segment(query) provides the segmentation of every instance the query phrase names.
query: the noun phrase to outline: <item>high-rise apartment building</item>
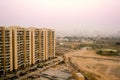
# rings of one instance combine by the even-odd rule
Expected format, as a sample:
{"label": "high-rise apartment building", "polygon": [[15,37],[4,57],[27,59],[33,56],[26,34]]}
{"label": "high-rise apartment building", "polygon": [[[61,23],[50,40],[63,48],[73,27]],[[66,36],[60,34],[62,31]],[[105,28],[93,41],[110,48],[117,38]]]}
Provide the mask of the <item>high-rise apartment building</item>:
{"label": "high-rise apartment building", "polygon": [[55,31],[51,29],[48,29],[48,41],[49,47],[48,45],[49,51],[48,50],[49,53],[49,58],[51,58],[55,57]]}
{"label": "high-rise apartment building", "polygon": [[24,51],[25,65],[23,66],[27,66],[31,65],[31,30],[27,28],[24,28]]}
{"label": "high-rise apartment building", "polygon": [[41,54],[40,52],[41,56],[42,61],[43,60],[47,60],[51,58],[55,57],[55,37],[54,33],[55,31],[51,29],[43,28],[41,29],[40,30],[40,38],[41,48],[40,46],[41,50]]}
{"label": "high-rise apartment building", "polygon": [[48,52],[47,50],[48,54],[48,58],[52,58],[55,57],[55,31],[51,29],[47,29],[46,35],[47,33],[46,37],[47,35],[46,41],[47,39],[47,48]]}
{"label": "high-rise apartment building", "polygon": [[41,61],[45,61],[47,56],[46,55],[47,52],[46,47],[47,46],[46,43],[46,30],[47,29],[43,28],[41,29],[40,30],[40,54],[39,59],[40,57]]}
{"label": "high-rise apartment building", "polygon": [[32,38],[31,42],[32,46],[31,48],[32,52],[31,50],[32,54],[32,64],[34,64],[38,61],[41,62],[39,61],[44,61],[49,59],[55,57],[55,35],[54,30],[45,28],[37,29],[39,28],[30,28],[31,30],[31,40]]}
{"label": "high-rise apartment building", "polygon": [[39,46],[39,30],[35,28],[30,28],[31,32],[31,64],[33,64],[37,63],[38,59],[39,49],[40,51]]}
{"label": "high-rise apartment building", "polygon": [[31,61],[31,31],[30,30],[26,28],[16,27],[11,27],[13,31],[12,30],[13,40],[13,54],[14,60],[13,65],[15,70],[22,68],[26,68],[25,67],[30,65],[31,63],[30,59]]}
{"label": "high-rise apartment building", "polygon": [[4,75],[9,72],[13,70],[13,55],[12,52],[13,54],[12,49],[13,49],[12,44],[12,30],[9,28],[4,27],[0,27],[0,75],[3,75],[4,73]]}
{"label": "high-rise apartment building", "polygon": [[17,26],[12,26],[10,27],[0,27],[0,72],[4,73],[15,70],[18,70],[22,68],[26,68],[27,66],[35,64],[35,63],[45,61],[54,57],[55,57],[55,31],[51,29],[44,28],[38,29],[40,28],[25,28]]}

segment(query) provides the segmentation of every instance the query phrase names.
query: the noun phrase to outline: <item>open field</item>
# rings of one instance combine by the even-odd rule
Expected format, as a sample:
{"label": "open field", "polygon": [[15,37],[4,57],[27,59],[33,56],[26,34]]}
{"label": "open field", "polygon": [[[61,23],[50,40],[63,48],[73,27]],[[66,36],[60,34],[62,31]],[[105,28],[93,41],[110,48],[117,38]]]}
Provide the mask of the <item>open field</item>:
{"label": "open field", "polygon": [[95,51],[91,50],[87,50],[83,49],[84,50],[78,50],[65,54],[65,58],[66,62],[70,62],[76,66],[79,70],[81,72],[90,80],[120,80],[120,59],[119,57],[115,58],[117,57],[111,57],[101,56],[96,54]]}

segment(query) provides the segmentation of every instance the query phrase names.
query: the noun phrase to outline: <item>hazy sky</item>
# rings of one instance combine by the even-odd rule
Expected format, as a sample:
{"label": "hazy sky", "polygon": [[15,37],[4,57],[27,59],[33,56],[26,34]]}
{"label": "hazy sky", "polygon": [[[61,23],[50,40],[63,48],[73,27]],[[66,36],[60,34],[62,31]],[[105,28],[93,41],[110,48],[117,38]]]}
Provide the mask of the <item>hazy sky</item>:
{"label": "hazy sky", "polygon": [[10,26],[13,25],[27,26],[27,27],[31,26],[38,27],[48,27],[56,29],[56,31],[60,33],[69,34],[85,32],[91,32],[96,31],[93,33],[102,32],[111,33],[115,33],[115,31],[120,31],[120,0],[0,0],[0,25]]}

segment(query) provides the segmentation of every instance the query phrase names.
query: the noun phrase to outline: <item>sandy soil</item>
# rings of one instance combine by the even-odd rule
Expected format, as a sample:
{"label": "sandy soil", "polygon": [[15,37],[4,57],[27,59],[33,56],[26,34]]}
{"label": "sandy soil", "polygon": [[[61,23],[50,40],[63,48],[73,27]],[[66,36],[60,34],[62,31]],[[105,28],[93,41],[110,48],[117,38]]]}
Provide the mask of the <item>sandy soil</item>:
{"label": "sandy soil", "polygon": [[70,58],[72,63],[78,67],[82,73],[88,77],[89,77],[90,80],[96,80],[94,79],[99,80],[120,80],[120,58],[111,57],[101,56],[96,54],[95,51],[91,50],[86,50],[82,49],[84,50],[78,50],[71,52],[70,52],[66,54],[65,55],[66,62],[68,61],[69,63],[68,58]]}

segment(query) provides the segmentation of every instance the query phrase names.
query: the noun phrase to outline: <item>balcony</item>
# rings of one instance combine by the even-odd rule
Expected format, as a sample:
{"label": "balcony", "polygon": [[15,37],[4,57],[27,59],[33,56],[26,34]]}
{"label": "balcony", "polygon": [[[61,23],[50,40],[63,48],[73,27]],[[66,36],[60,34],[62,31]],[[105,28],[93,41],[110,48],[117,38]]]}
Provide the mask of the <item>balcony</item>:
{"label": "balcony", "polygon": [[10,56],[6,56],[6,58],[10,58]]}

